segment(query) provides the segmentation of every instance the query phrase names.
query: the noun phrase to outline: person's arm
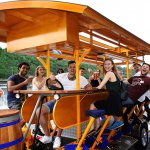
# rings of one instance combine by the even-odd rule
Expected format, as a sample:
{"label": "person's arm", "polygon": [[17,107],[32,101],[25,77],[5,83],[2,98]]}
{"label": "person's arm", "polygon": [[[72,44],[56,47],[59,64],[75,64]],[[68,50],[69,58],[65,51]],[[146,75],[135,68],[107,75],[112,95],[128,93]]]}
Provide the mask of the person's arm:
{"label": "person's arm", "polygon": [[84,88],[84,89],[89,90],[93,89],[92,88],[91,84],[88,83]]}
{"label": "person's arm", "polygon": [[14,81],[9,80],[7,83],[8,88],[8,92],[12,92],[14,90],[20,89],[22,87],[26,85],[31,82],[33,81],[31,80],[33,79],[29,78],[27,79],[23,82],[19,83],[20,84],[15,85]]}
{"label": "person's arm", "polygon": [[58,75],[56,75],[56,77],[52,74],[51,73],[50,78],[53,82],[55,79],[59,79],[60,74]]}
{"label": "person's arm", "polygon": [[91,82],[94,78],[93,74],[92,76],[90,76],[88,80],[89,82],[90,84]]}
{"label": "person's arm", "polygon": [[131,84],[127,81],[129,80],[124,80],[123,83],[130,85]]}
{"label": "person's arm", "polygon": [[80,76],[80,88],[82,89],[91,90],[92,88],[91,84],[90,84],[86,78],[82,76]]}
{"label": "person's arm", "polygon": [[107,72],[105,76],[104,77],[104,78],[100,84],[97,88],[99,89],[103,89],[101,88],[106,85],[106,84],[110,78],[112,74],[112,72]]}
{"label": "person's arm", "polygon": [[43,79],[42,82],[39,83],[37,80],[37,78],[35,78],[33,79],[33,83],[38,89],[38,90],[42,89],[42,88],[46,83],[46,78]]}
{"label": "person's arm", "polygon": [[93,73],[92,69],[89,68],[88,71],[90,77],[91,75],[92,77]]}

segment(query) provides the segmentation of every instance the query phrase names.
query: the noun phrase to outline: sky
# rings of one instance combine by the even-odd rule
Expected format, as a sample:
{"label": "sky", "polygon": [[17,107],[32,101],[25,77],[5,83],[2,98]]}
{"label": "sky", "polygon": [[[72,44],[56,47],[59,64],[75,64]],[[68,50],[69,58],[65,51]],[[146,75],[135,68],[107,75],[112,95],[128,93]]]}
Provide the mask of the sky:
{"label": "sky", "polygon": [[[106,0],[58,0],[56,1],[61,1],[73,3],[81,4],[90,6],[92,8],[103,15],[127,30],[140,38],[150,44],[150,10],[149,8],[150,4],[150,0]],[[145,61],[148,63],[150,63],[150,55],[145,57]],[[0,2],[4,2],[9,1],[11,0],[0,0]],[[1,43],[0,46],[3,46]]]}

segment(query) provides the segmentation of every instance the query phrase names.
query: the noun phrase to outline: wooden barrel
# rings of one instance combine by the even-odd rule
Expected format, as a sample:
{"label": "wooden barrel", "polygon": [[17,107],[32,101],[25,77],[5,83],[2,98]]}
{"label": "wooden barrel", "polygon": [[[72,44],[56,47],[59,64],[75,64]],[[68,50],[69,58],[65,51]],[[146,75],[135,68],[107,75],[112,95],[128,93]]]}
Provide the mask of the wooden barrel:
{"label": "wooden barrel", "polygon": [[20,118],[19,111],[17,110],[2,109],[1,111],[0,109],[0,149],[7,150],[22,150],[23,148],[22,143],[23,137],[20,124]]}

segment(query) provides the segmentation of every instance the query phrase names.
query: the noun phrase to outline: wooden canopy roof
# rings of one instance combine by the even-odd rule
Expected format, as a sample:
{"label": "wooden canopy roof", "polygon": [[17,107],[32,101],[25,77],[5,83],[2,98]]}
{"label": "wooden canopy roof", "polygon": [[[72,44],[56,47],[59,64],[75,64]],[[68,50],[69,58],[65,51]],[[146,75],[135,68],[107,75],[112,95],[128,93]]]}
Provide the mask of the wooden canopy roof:
{"label": "wooden canopy roof", "polygon": [[[75,49],[78,49],[80,55],[83,54],[85,49],[89,49],[88,55],[84,59],[91,60],[100,60],[101,55],[105,55],[109,57],[117,58],[123,60],[127,59],[135,61],[135,57],[142,56],[150,54],[150,45],[144,41],[113,22],[91,8],[87,6],[75,4],[61,2],[57,2],[45,0],[45,1],[40,0],[38,1],[16,1],[12,2],[0,3],[0,42],[7,42],[7,52],[14,52],[38,56],[42,56],[46,55],[45,51],[49,48],[50,49],[54,49],[61,50],[64,57],[67,56],[72,56]],[[125,55],[128,53],[129,56]]]}

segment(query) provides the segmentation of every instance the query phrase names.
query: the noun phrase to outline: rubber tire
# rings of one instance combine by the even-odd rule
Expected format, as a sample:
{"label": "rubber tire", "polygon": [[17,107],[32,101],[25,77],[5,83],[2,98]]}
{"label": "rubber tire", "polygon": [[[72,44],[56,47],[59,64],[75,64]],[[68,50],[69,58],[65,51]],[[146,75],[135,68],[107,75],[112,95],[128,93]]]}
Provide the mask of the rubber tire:
{"label": "rubber tire", "polygon": [[[137,138],[138,140],[139,141],[135,144],[136,150],[146,150],[148,145],[148,126],[147,122],[144,122],[140,124],[139,127],[139,134]],[[143,145],[142,138],[142,131],[146,130],[144,131],[146,131],[146,138],[145,136],[146,140],[147,140],[145,145]]]}

